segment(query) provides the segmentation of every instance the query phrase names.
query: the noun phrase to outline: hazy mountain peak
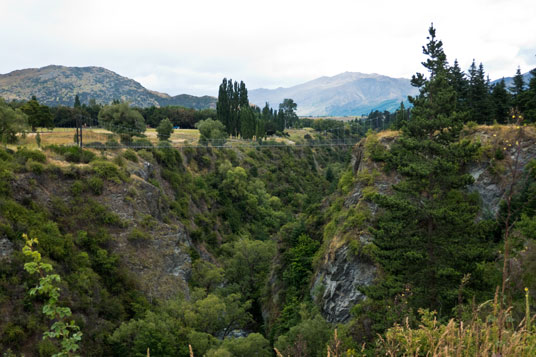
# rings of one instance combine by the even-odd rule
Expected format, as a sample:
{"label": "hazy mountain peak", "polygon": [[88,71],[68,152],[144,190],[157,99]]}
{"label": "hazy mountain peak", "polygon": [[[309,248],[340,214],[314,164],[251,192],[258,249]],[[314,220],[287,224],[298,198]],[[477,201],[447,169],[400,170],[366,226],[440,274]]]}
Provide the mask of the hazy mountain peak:
{"label": "hazy mountain peak", "polygon": [[399,78],[393,78],[375,73],[369,74],[357,72],[344,72],[331,77],[325,76],[288,88],[266,89],[249,90],[250,101],[256,105],[263,106],[265,102],[269,102],[272,107],[276,107],[286,98],[292,98],[298,105],[298,115],[324,116],[329,115],[358,115],[367,114],[373,109],[394,111],[399,105],[401,101],[407,101],[407,96],[416,94],[417,90],[411,86],[409,79]]}

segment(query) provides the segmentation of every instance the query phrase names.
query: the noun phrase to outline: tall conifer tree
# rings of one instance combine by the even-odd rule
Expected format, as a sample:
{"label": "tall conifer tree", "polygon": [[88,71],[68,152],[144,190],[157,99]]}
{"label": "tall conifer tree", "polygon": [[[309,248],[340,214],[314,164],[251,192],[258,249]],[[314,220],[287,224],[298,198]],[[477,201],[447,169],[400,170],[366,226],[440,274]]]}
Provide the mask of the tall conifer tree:
{"label": "tall conifer tree", "polygon": [[482,62],[477,68],[474,59],[469,70],[469,97],[470,119],[480,124],[490,124],[492,120],[492,106],[491,108],[489,85],[486,79]]}
{"label": "tall conifer tree", "polygon": [[245,84],[242,80],[240,83],[239,90],[239,103],[240,107],[249,107],[248,92]]}
{"label": "tall conifer tree", "polygon": [[511,97],[508,91],[507,91],[504,79],[494,85],[492,89],[491,96],[491,101],[493,104],[493,112],[492,116],[493,120],[501,124],[506,124],[509,120],[509,113],[511,106]]}
{"label": "tall conifer tree", "polygon": [[458,110],[463,111],[468,110],[468,92],[469,86],[468,81],[465,73],[461,69],[456,58],[453,65],[450,69],[450,81],[452,86],[456,93],[457,102],[457,106]]}
{"label": "tall conifer tree", "polygon": [[240,126],[241,124],[240,131],[241,137],[244,139],[251,139],[255,136],[256,126],[256,118],[255,114],[251,108],[249,106],[241,108],[240,113]]}
{"label": "tall conifer tree", "polygon": [[513,96],[513,104],[520,112],[524,111],[522,100],[523,93],[525,90],[525,85],[523,76],[522,76],[520,68],[518,67],[516,74],[513,78],[513,86],[509,88]]}
{"label": "tall conifer tree", "polygon": [[234,84],[231,80],[229,90],[231,94],[230,99],[231,97],[231,135],[238,136],[239,132],[240,125],[239,120],[240,122],[239,114],[240,116],[239,109],[240,102],[239,87],[238,82],[235,81]]}
{"label": "tall conifer tree", "polygon": [[473,181],[471,176],[463,172],[465,164],[475,158],[478,152],[478,145],[460,139],[460,134],[466,115],[457,110],[456,92],[448,80],[449,69],[442,46],[442,42],[436,39],[435,30],[431,25],[429,32],[428,43],[422,50],[429,57],[423,64],[429,73],[428,77],[418,73],[411,80],[419,89],[419,96],[410,99],[413,104],[411,120],[404,122],[401,135],[393,145],[386,160],[387,167],[394,169],[402,176],[400,182],[394,185],[392,195],[376,194],[373,199],[381,209],[374,231],[375,257],[382,267],[385,276],[379,284],[365,289],[365,293],[382,307],[401,294],[409,295],[408,305],[413,308],[421,307],[434,309],[448,314],[457,302],[458,286],[465,273],[474,274],[472,289],[478,286],[477,264],[487,256],[486,244],[481,235],[476,219],[478,212],[478,197],[467,193],[464,189]]}
{"label": "tall conifer tree", "polygon": [[225,77],[219,87],[218,100],[216,105],[217,119],[219,121],[224,125],[227,132],[229,134],[231,133],[230,120],[230,105],[228,89],[228,82]]}
{"label": "tall conifer tree", "polygon": [[536,67],[530,71],[532,77],[529,82],[528,89],[523,92],[521,96],[521,100],[524,111],[524,116],[527,121],[532,122],[536,122]]}

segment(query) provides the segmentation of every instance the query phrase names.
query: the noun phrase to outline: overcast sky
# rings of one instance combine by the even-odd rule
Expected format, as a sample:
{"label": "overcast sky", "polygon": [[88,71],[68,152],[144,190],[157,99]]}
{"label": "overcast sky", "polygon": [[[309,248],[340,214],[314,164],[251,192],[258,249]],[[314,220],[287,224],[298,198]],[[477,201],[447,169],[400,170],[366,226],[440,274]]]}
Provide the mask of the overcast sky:
{"label": "overcast sky", "polygon": [[536,66],[536,0],[454,0],[446,1],[424,0],[322,0],[274,0],[270,1],[210,0],[168,1],[64,0],[0,0],[0,74],[19,69],[54,64],[72,66],[101,66],[138,81],[147,88],[172,94],[215,95],[223,77],[244,80],[248,88],[290,86],[322,76],[331,76],[346,71],[382,74],[395,77],[409,77],[417,71],[423,71],[420,63],[423,59],[421,46],[426,43],[427,29],[433,21],[450,62],[457,57],[463,69],[467,69],[473,58],[483,63],[491,79],[513,75],[519,65],[523,73]]}

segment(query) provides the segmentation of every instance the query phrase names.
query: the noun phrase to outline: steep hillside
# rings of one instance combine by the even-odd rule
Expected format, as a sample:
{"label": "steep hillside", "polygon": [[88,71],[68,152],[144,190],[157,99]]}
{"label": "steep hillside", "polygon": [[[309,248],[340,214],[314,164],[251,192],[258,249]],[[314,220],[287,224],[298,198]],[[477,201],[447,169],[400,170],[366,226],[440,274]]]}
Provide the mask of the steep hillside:
{"label": "steep hillside", "polygon": [[323,77],[298,85],[289,88],[267,89],[256,89],[249,92],[250,102],[262,107],[268,101],[272,107],[276,107],[286,98],[292,98],[298,105],[298,114],[316,116],[340,116],[368,114],[372,109],[393,111],[399,107],[401,101],[407,101],[407,96],[416,94],[416,89],[412,87],[408,79],[398,78],[393,78],[376,74],[369,74],[347,72],[331,77]]}
{"label": "steep hillside", "polygon": [[197,97],[184,94],[173,97],[163,93],[154,92],[146,89],[138,82],[101,67],[70,67],[51,65],[47,67],[18,70],[0,76],[0,96],[8,100],[27,100],[34,96],[42,103],[49,105],[62,105],[73,106],[75,94],[78,94],[82,102],[86,103],[91,99],[95,99],[98,103],[107,104],[113,99],[128,101],[134,105],[141,107],[175,105],[198,109],[215,108],[216,98],[207,96]]}
{"label": "steep hillside", "polygon": [[[317,258],[315,272],[310,292],[311,296],[317,303],[326,319],[331,322],[347,322],[351,317],[350,311],[356,304],[366,299],[361,289],[372,284],[378,275],[378,268],[372,257],[375,247],[370,228],[378,212],[378,206],[370,199],[374,193],[391,194],[392,185],[401,180],[397,172],[386,170],[384,162],[376,159],[383,150],[388,150],[398,136],[398,132],[386,131],[368,137],[355,146],[352,156],[351,173],[339,188],[339,197],[334,198],[330,203],[328,214],[330,218],[324,229],[324,239],[323,246]],[[477,162],[470,163],[466,169],[474,179],[474,183],[469,187],[469,191],[478,192],[481,199],[480,218],[496,217],[512,176],[512,172],[517,131],[515,127],[495,126],[480,126],[474,129],[466,129],[465,136],[482,144],[481,155]],[[536,158],[536,131],[531,126],[525,129],[519,159],[519,169],[523,168]],[[505,151],[504,156],[496,153]]]}
{"label": "steep hillside", "polygon": [[[52,146],[38,152],[21,148],[16,152],[0,149],[0,345],[0,350],[29,355],[50,355],[57,350],[53,342],[40,340],[49,323],[40,312],[44,301],[28,297],[28,289],[38,281],[22,270],[26,260],[21,253],[23,232],[39,239],[38,249],[62,278],[62,303],[70,307],[83,335],[80,347],[83,356],[119,356],[143,353],[150,347],[153,355],[188,355],[188,344],[192,345],[196,355],[204,355],[208,349],[217,349],[222,338],[232,333],[253,339],[269,350],[268,341],[258,333],[264,331],[261,311],[267,275],[275,254],[282,227],[299,223],[306,232],[318,232],[319,216],[314,208],[334,189],[324,173],[330,166],[334,181],[349,155],[337,148],[310,148],[222,149],[200,148],[102,151]],[[147,333],[150,339],[132,344],[132,332],[154,328],[155,323],[159,326]],[[163,343],[159,338],[167,331],[181,338]],[[217,324],[213,313],[224,317]],[[306,280],[299,290],[306,294]]]}

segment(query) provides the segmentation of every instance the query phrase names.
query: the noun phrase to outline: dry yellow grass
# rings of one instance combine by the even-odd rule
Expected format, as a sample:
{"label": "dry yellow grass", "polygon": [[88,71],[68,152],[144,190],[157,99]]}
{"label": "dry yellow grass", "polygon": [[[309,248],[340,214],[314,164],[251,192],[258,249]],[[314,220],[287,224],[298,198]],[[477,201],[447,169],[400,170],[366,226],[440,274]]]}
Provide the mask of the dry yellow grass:
{"label": "dry yellow grass", "polygon": [[[40,132],[41,146],[54,145],[74,145],[75,128],[56,128],[53,130]],[[119,137],[106,129],[96,128],[83,129],[83,139],[84,143],[98,142],[105,143],[111,138],[119,142]],[[184,144],[196,144],[199,139],[199,131],[196,129],[179,129],[174,131],[170,139],[171,143],[179,145]],[[17,144],[7,146],[13,149],[20,146],[37,149],[36,133],[28,133],[24,136],[21,136]],[[147,139],[155,145],[158,141],[156,129],[148,129],[145,133]]]}

